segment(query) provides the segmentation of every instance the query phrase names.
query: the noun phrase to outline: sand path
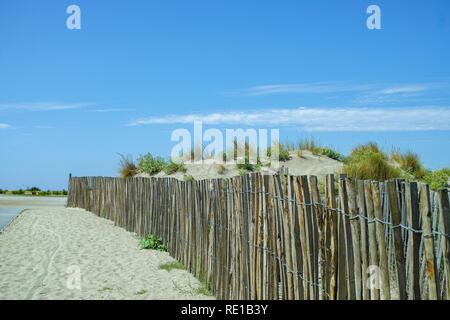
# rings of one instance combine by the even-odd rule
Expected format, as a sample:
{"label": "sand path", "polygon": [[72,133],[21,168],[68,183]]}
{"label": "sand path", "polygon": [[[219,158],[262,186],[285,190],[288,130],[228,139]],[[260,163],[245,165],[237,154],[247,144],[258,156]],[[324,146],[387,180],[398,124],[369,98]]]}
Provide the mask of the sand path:
{"label": "sand path", "polygon": [[[213,299],[213,297],[198,294],[196,290],[200,285],[199,281],[185,270],[174,269],[170,271],[160,269],[158,265],[176,261],[167,253],[150,250],[141,250],[137,248],[138,239],[136,235],[114,226],[113,222],[100,218],[89,212],[78,209],[35,209],[23,211],[0,235],[0,299]],[[80,270],[80,289],[76,289],[76,272]],[[67,283],[72,284],[72,289],[68,288]]]}

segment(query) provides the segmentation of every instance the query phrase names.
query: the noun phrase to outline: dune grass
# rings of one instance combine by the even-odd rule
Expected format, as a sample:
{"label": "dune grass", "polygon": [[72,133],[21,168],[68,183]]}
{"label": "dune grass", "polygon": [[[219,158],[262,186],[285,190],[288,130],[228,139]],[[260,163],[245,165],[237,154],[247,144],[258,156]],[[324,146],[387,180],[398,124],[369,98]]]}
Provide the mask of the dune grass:
{"label": "dune grass", "polygon": [[137,172],[137,168],[131,156],[129,155],[125,156],[119,153],[117,154],[120,156],[119,169],[118,168],[119,173],[122,178],[129,178],[134,176]]}
{"label": "dune grass", "polygon": [[[292,154],[302,159],[305,155],[305,149],[316,155],[321,155],[344,163],[342,172],[357,179],[383,181],[395,178],[402,178],[408,181],[419,181],[429,183],[432,190],[448,186],[448,179],[450,175],[450,167],[433,171],[426,169],[421,162],[419,155],[411,151],[403,152],[393,147],[389,155],[375,142],[369,142],[359,145],[352,149],[349,156],[345,156],[336,151],[332,146],[325,146],[313,137],[300,139],[297,143],[278,143],[280,161],[286,161],[290,159]],[[123,178],[131,177],[140,172],[145,172],[151,175],[163,171],[168,175],[178,172],[186,173],[186,168],[183,163],[176,163],[172,160],[166,161],[160,157],[154,157],[149,153],[138,157],[138,166],[135,165],[131,157],[119,154],[121,158],[119,172]],[[242,145],[235,139],[232,148],[216,156],[222,158],[225,163],[228,159],[241,160],[235,165],[239,175],[242,175],[260,170],[262,166],[271,167],[271,163],[262,163],[260,157],[263,151],[267,157],[272,157],[272,147],[262,151],[258,148],[255,153],[247,141]],[[226,167],[222,164],[217,169],[217,174],[223,174]],[[184,181],[194,180],[194,176],[184,174]],[[250,154],[256,155],[256,164],[250,162]],[[193,159],[193,152],[189,154],[189,158]],[[206,155],[206,157],[213,157],[213,155]]]}
{"label": "dune grass", "polygon": [[170,262],[160,265],[159,264],[159,269],[165,270],[169,272],[174,269],[184,270],[185,268],[185,267],[181,262],[175,261],[174,262]]}
{"label": "dune grass", "polygon": [[[334,147],[321,145],[319,141],[313,137],[308,138],[304,138],[298,141],[297,143],[287,142],[280,145],[280,160],[284,161],[289,159],[289,152],[296,152],[298,157],[301,158],[303,157],[303,150],[308,150],[314,155],[322,155],[335,160],[341,161],[345,160],[343,156],[332,148]],[[283,156],[285,160],[281,160]]]}
{"label": "dune grass", "polygon": [[423,178],[425,174],[422,164],[418,155],[412,151],[408,151],[404,153],[400,152],[399,148],[393,148],[391,152],[390,159],[395,162],[399,164],[400,168],[406,172],[415,176],[419,178]]}
{"label": "dune grass", "polygon": [[321,147],[319,142],[313,137],[309,137],[311,138],[304,138],[300,140],[297,144],[297,149],[300,150],[309,150],[312,154],[317,155],[319,155],[321,152]]}
{"label": "dune grass", "polygon": [[374,142],[370,142],[358,146],[352,150],[350,155],[344,163],[343,172],[356,179],[367,180],[372,180],[382,181],[394,178],[398,178],[402,177],[402,173],[400,169],[389,164],[388,161],[388,157],[384,151]]}
{"label": "dune grass", "polygon": [[187,171],[184,165],[184,163],[177,163],[173,161],[170,159],[168,163],[164,166],[163,171],[167,174],[169,175],[174,173],[176,172],[180,172],[184,173]]}

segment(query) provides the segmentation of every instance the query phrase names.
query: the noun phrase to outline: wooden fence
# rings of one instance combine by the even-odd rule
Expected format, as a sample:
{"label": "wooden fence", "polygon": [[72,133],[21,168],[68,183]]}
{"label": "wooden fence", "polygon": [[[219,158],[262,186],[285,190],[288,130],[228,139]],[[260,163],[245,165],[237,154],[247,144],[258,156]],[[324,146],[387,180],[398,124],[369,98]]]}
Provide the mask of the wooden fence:
{"label": "wooden fence", "polygon": [[428,184],[409,183],[399,180],[382,182],[356,181],[342,174],[336,182],[334,175],[327,175],[324,185],[314,176],[264,175],[254,173],[233,178],[192,181],[181,181],[171,178],[133,178],[129,179],[98,177],[69,178],[68,207],[79,207],[111,220],[117,225],[140,235],[157,234],[163,238],[170,254],[185,265],[186,269],[209,284],[211,291],[220,299],[372,299],[450,299],[450,209],[448,191],[430,192]]}

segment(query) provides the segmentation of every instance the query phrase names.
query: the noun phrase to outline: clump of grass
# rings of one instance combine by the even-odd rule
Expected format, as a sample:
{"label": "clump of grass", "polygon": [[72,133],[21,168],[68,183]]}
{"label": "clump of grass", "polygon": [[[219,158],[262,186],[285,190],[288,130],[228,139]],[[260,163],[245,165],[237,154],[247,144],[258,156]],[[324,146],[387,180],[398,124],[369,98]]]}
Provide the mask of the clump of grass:
{"label": "clump of grass", "polygon": [[184,181],[190,181],[194,180],[194,177],[191,175],[186,175],[183,177]]}
{"label": "clump of grass", "polygon": [[386,153],[380,148],[376,142],[368,142],[368,143],[361,145],[358,146],[352,150],[352,152],[354,151],[363,153],[365,152],[369,153],[368,152],[379,154],[384,160],[388,160],[388,157]]}
{"label": "clump of grass", "polygon": [[329,147],[320,147],[319,151],[320,153],[321,154],[335,160],[342,161],[343,157],[342,155],[331,148]]}
{"label": "clump of grass", "polygon": [[141,239],[139,243],[138,242],[138,247],[140,247],[140,249],[152,249],[164,252],[167,251],[167,246],[163,244],[163,239],[154,234],[148,234],[141,238]]}
{"label": "clump of grass", "polygon": [[343,172],[352,177],[362,180],[371,179],[379,181],[383,181],[389,179],[401,177],[402,175],[401,171],[387,162],[388,157],[378,146],[375,142],[370,142],[364,145],[360,145],[352,150],[350,155],[344,163]]}
{"label": "clump of grass", "polygon": [[210,283],[206,275],[200,277],[200,281],[201,285],[194,290],[195,293],[199,295],[212,296],[214,296],[213,295],[210,289],[211,288]]}
{"label": "clump of grass", "polygon": [[390,158],[399,164],[402,170],[419,178],[423,178],[425,174],[421,163],[418,154],[408,151],[406,153],[402,153],[397,149],[392,149]]}
{"label": "clump of grass", "polygon": [[298,152],[301,152],[302,150],[306,150],[310,151],[313,155],[323,155],[334,160],[343,161],[345,157],[336,151],[331,147],[322,146],[315,138],[311,137],[312,138],[305,138],[301,140],[298,144],[297,149],[298,147]]}
{"label": "clump of grass", "polygon": [[321,148],[318,142],[315,138],[311,137],[312,138],[305,138],[301,140],[300,141],[298,144],[298,149],[301,150],[309,150],[312,154],[316,155],[320,154],[320,148]]}
{"label": "clump of grass", "polygon": [[[278,153],[279,161],[286,161],[290,159],[290,155],[289,151],[291,147],[287,144],[286,148],[285,146],[281,144],[277,144],[278,149],[279,151]],[[269,157],[269,159],[272,155],[272,148],[271,146],[267,148],[266,153],[267,157]]]}
{"label": "clump of grass", "polygon": [[144,155],[141,155],[138,159],[138,165],[140,170],[149,174],[149,175],[153,175],[158,173],[163,170],[166,166],[167,165],[163,158],[159,157],[154,157],[150,154],[152,153],[148,153]]}
{"label": "clump of grass", "polygon": [[104,287],[99,291],[109,291],[114,289],[108,287]]}
{"label": "clump of grass", "polygon": [[223,174],[225,170],[225,166],[222,164],[218,166],[217,171],[218,174]]}
{"label": "clump of grass", "polygon": [[297,156],[300,158],[304,157],[303,156],[303,152],[300,148],[298,151],[297,149]]}
{"label": "clump of grass", "polygon": [[254,167],[252,163],[251,165],[250,163],[246,161],[247,162],[239,163],[236,164],[236,168],[240,170],[253,171]]}
{"label": "clump of grass", "polygon": [[160,265],[159,264],[159,269],[165,270],[169,272],[174,269],[178,269],[183,270],[185,269],[185,266],[180,262],[176,261],[174,262],[170,262]]}
{"label": "clump of grass", "polygon": [[249,173],[250,172],[246,169],[242,168],[243,169],[239,169],[238,173],[240,174],[238,175],[245,175]]}
{"label": "clump of grass", "polygon": [[170,159],[168,164],[164,166],[163,171],[167,174],[169,175],[174,173],[176,172],[180,172],[184,173],[187,171],[184,165],[184,163],[177,163],[175,162]]}
{"label": "clump of grass", "polygon": [[[242,148],[242,146],[237,143],[237,140],[234,140],[233,156],[234,160],[237,160],[236,167],[239,171],[240,172],[245,172],[244,174],[254,170],[254,164],[250,163],[250,153],[252,150],[248,142],[245,142],[244,148]],[[256,163],[260,163],[258,152],[256,152]],[[245,158],[239,158],[238,160],[238,156],[241,156],[243,153],[244,157]]]}
{"label": "clump of grass", "polygon": [[142,290],[137,292],[136,291],[136,295],[142,295],[148,292],[146,290]]}
{"label": "clump of grass", "polygon": [[289,149],[284,147],[283,145],[279,145],[279,161],[286,161],[290,159]]}
{"label": "clump of grass", "polygon": [[137,171],[137,168],[131,156],[130,155],[126,156],[123,155],[119,153],[118,154],[121,158],[119,164],[119,173],[122,178],[129,178],[135,175]]}
{"label": "clump of grass", "polygon": [[448,187],[448,180],[450,176],[450,168],[442,168],[444,169],[436,170],[432,171],[428,170],[426,172],[423,180],[430,185],[430,189],[435,190],[435,191],[440,188],[444,188]]}

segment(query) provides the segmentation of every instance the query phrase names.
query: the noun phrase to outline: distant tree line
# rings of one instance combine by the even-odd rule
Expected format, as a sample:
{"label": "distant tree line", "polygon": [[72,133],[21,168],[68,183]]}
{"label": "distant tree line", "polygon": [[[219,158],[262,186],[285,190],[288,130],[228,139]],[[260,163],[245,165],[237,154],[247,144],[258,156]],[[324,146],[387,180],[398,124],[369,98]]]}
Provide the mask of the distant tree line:
{"label": "distant tree line", "polygon": [[67,191],[63,189],[62,191],[54,190],[50,190],[44,191],[37,187],[33,187],[22,190],[24,189],[14,190],[5,190],[0,188],[0,194],[24,195],[45,196],[64,196],[68,194],[68,192]]}

